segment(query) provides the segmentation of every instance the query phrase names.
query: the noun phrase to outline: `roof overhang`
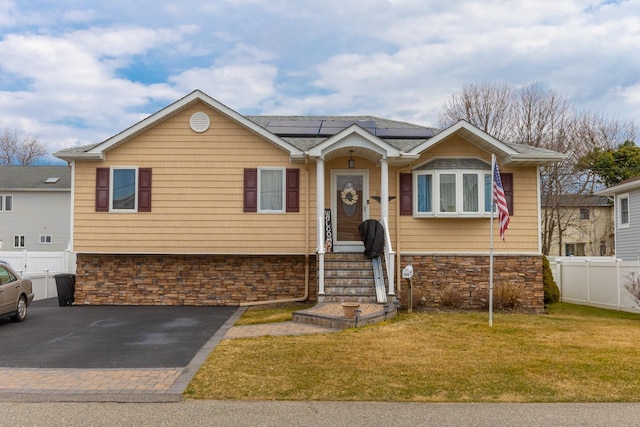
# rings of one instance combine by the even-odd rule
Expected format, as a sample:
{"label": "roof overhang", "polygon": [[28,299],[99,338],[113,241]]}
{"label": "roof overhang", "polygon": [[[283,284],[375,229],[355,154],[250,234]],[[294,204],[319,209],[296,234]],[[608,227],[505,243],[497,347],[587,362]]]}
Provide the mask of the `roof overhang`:
{"label": "roof overhang", "polygon": [[93,146],[86,151],[76,150],[61,150],[53,155],[66,161],[81,160],[104,160],[108,151],[138,135],[150,128],[182,111],[199,102],[203,103],[215,110],[235,121],[242,126],[259,135],[273,144],[290,153],[292,161],[299,161],[304,158],[304,153],[274,134],[261,127],[247,118],[199,90],[195,90],[186,96],[153,114],[125,130],[102,142]]}
{"label": "roof overhang", "polygon": [[386,159],[391,164],[408,164],[418,156],[409,155],[395,148],[380,138],[365,130],[356,124],[353,124],[319,144],[308,150],[306,154],[311,158],[317,158],[328,159],[346,154],[352,152],[357,156],[366,158],[377,163],[382,159]]}
{"label": "roof overhang", "polygon": [[528,152],[520,152],[512,145],[503,142],[495,138],[464,120],[461,120],[453,125],[443,130],[423,143],[410,150],[409,154],[418,155],[432,147],[453,136],[456,135],[489,153],[493,154],[505,165],[512,164],[522,166],[547,164],[556,162],[564,159],[567,155],[553,151],[529,147]]}
{"label": "roof overhang", "polygon": [[640,176],[629,181],[618,184],[599,191],[594,193],[595,195],[610,196],[635,190],[640,189]]}

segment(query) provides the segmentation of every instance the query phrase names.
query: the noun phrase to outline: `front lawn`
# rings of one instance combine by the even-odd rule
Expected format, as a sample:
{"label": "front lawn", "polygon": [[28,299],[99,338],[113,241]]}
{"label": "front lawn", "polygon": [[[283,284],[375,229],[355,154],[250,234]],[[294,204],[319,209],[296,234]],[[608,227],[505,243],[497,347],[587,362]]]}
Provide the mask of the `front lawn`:
{"label": "front lawn", "polygon": [[543,315],[494,313],[494,327],[488,328],[488,314],[477,312],[438,312],[403,314],[394,320],[366,327],[328,334],[224,340],[213,351],[185,392],[185,397],[202,399],[367,401],[446,402],[585,402],[640,401],[640,315],[559,303],[554,305]]}

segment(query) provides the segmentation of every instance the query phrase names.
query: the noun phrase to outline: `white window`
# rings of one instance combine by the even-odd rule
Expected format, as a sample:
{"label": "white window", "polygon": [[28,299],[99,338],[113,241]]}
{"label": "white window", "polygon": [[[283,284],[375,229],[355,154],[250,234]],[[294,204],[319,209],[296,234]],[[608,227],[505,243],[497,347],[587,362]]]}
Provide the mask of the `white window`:
{"label": "white window", "polygon": [[12,211],[13,203],[13,196],[11,195],[0,195],[0,212],[10,212]]}
{"label": "white window", "polygon": [[624,228],[629,227],[630,223],[629,200],[629,194],[626,194],[618,196],[618,223],[619,227]]}
{"label": "white window", "polygon": [[285,178],[285,168],[258,168],[258,212],[285,212],[285,187],[286,183]]}
{"label": "white window", "polygon": [[580,220],[589,220],[590,216],[590,209],[588,208],[580,208],[579,215],[580,213]]}
{"label": "white window", "polygon": [[586,244],[584,243],[567,243],[569,244],[565,244],[565,256],[585,256],[585,250]]}
{"label": "white window", "polygon": [[14,248],[24,248],[25,246],[25,236],[23,235],[15,235],[14,238]]}
{"label": "white window", "polygon": [[40,235],[39,240],[40,240],[40,244],[52,244],[52,236],[50,235]]}
{"label": "white window", "polygon": [[414,215],[419,217],[440,216],[450,216],[473,217],[490,215],[491,209],[491,184],[490,165],[480,159],[436,159],[431,161],[414,171]]}
{"label": "white window", "polygon": [[111,211],[115,212],[122,211],[137,211],[137,168],[115,167],[111,169],[111,181],[110,185],[111,191],[110,197],[111,203]]}

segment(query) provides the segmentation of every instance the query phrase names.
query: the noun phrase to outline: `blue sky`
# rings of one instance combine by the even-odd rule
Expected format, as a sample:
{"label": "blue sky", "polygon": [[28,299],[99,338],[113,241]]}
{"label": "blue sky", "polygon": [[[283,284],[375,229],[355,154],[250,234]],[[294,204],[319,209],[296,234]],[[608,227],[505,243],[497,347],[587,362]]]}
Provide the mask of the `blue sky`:
{"label": "blue sky", "polygon": [[38,136],[52,152],[76,145],[100,142],[197,88],[242,114],[371,114],[435,127],[444,102],[464,85],[487,80],[511,82],[516,86],[536,82],[567,97],[577,110],[588,110],[624,120],[640,119],[640,0],[618,1],[574,0],[531,0],[524,2],[501,0],[203,0],[160,1],[0,0],[0,125]]}

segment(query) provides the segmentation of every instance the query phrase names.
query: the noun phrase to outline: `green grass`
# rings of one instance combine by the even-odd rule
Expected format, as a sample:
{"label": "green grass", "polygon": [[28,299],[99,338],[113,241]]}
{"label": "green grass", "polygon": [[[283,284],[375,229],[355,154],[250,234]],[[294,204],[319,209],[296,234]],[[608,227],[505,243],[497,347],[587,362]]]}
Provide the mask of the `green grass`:
{"label": "green grass", "polygon": [[287,303],[287,304],[256,306],[249,307],[236,323],[236,325],[247,325],[283,322],[292,320],[292,312],[311,307],[314,304],[304,303]]}
{"label": "green grass", "polygon": [[559,303],[554,305],[543,315],[494,313],[494,327],[488,327],[488,313],[470,312],[440,312],[403,314],[394,320],[371,326],[329,334],[225,340],[216,347],[188,387],[184,396],[201,399],[378,401],[435,402],[600,402],[640,400],[640,315]]}

